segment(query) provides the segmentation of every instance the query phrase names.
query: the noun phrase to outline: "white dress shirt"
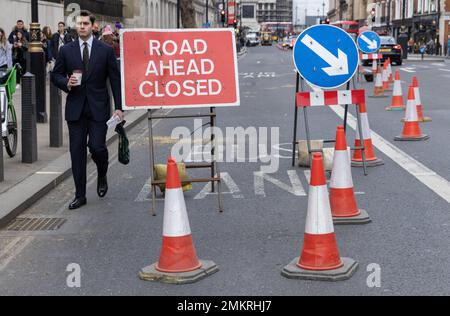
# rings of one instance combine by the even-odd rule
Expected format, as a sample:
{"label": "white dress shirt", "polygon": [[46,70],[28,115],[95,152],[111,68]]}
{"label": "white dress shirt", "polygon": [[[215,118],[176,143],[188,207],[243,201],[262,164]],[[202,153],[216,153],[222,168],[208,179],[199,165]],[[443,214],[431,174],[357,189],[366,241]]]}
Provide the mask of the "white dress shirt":
{"label": "white dress shirt", "polygon": [[[86,41],[88,45],[89,57],[91,56],[92,46],[94,37],[91,35],[89,39]],[[80,38],[79,37],[79,41],[81,56],[83,60],[83,56],[84,46],[85,41],[84,41]]]}

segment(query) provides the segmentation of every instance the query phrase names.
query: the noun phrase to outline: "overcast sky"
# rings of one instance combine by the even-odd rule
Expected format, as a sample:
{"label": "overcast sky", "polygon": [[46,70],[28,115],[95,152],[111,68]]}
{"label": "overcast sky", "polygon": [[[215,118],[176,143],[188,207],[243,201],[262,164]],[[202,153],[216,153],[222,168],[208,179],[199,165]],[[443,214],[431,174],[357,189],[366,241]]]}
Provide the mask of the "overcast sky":
{"label": "overcast sky", "polygon": [[[293,18],[294,24],[300,24],[304,24],[305,18],[305,8],[308,16],[317,16],[317,9],[319,9],[319,14],[321,17],[323,10],[323,3],[325,3],[325,9],[324,11],[326,16],[328,9],[328,4],[329,0],[293,0]],[[296,23],[295,19],[297,19],[297,23]]]}

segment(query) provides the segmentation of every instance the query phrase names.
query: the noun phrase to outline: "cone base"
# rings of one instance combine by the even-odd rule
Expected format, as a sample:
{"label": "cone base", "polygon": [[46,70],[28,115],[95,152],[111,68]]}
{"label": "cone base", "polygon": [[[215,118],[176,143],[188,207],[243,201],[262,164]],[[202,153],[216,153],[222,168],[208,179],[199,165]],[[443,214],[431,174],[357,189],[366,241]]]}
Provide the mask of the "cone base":
{"label": "cone base", "polygon": [[300,268],[297,264],[299,260],[299,257],[293,259],[290,263],[283,268],[281,275],[287,278],[292,279],[317,280],[315,281],[340,281],[349,279],[356,271],[358,267],[358,263],[354,259],[342,257],[343,266],[339,268],[331,270],[324,270],[320,271],[312,270],[307,270]]}
{"label": "cone base", "polygon": [[[382,159],[377,158],[376,160],[368,161],[366,161],[366,166],[369,167],[374,167],[384,165],[384,163]],[[352,160],[351,162],[351,166],[354,167],[363,167],[363,162],[361,161],[354,161]]]}
{"label": "cone base", "polygon": [[421,134],[423,135],[412,137],[407,137],[400,135],[395,137],[394,140],[397,141],[422,141],[426,140],[430,138],[428,135],[424,134]]}
{"label": "cone base", "polygon": [[139,279],[146,281],[154,281],[169,284],[185,284],[194,283],[206,277],[215,273],[219,270],[218,266],[212,261],[208,260],[199,260],[202,265],[201,268],[192,271],[179,273],[175,273],[161,272],[156,269],[157,262],[151,265],[143,268],[139,273]]}
{"label": "cone base", "polygon": [[389,106],[391,107],[386,107],[385,110],[388,111],[405,111],[406,107],[395,107]]}
{"label": "cone base", "polygon": [[[417,121],[422,122],[430,122],[433,120],[429,117],[423,117],[423,119],[420,119]],[[401,122],[404,122],[405,120],[405,118],[403,118],[402,117]]]}
{"label": "cone base", "polygon": [[386,95],[370,95],[367,97],[372,98],[387,98],[390,96]]}
{"label": "cone base", "polygon": [[366,224],[371,222],[371,218],[370,217],[366,211],[362,209],[359,209],[360,213],[359,215],[350,217],[333,217],[333,222],[335,225],[339,225]]}

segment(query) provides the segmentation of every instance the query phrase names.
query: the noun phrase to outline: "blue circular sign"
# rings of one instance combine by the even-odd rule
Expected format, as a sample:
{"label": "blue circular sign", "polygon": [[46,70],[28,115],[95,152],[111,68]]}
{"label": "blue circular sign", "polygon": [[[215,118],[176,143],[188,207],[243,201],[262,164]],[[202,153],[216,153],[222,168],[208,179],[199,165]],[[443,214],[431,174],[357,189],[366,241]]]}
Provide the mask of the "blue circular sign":
{"label": "blue circular sign", "polygon": [[346,83],[353,77],[357,70],[359,62],[359,56],[358,49],[355,42],[349,34],[340,28],[326,24],[313,26],[303,31],[297,39],[294,47],[293,54],[294,63],[298,72],[310,85],[325,89],[334,89]]}
{"label": "blue circular sign", "polygon": [[378,51],[381,45],[381,43],[380,38],[378,34],[372,31],[365,31],[358,36],[357,41],[358,46],[361,51],[368,54],[374,53]]}

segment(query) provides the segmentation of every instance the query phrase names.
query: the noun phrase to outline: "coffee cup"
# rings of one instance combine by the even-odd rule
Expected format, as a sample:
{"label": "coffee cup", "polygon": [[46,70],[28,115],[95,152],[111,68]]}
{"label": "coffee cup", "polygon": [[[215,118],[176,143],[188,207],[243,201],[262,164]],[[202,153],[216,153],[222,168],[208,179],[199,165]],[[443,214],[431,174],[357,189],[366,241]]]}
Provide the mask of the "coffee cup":
{"label": "coffee cup", "polygon": [[81,70],[75,70],[74,69],[73,74],[77,79],[77,83],[76,86],[80,86],[82,81],[82,77],[83,71]]}

